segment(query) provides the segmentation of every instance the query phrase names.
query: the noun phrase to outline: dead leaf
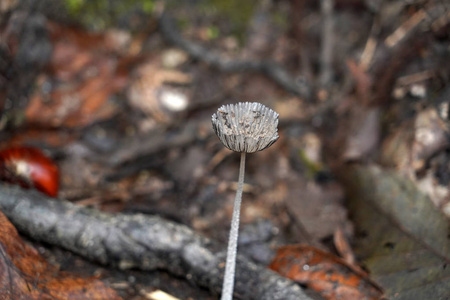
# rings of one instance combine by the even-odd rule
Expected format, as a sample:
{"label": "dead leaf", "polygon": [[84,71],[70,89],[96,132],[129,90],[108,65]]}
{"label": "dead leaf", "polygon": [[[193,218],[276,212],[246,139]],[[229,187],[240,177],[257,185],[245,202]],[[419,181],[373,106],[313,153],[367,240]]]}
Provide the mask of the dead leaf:
{"label": "dead leaf", "polygon": [[428,197],[420,192],[412,181],[399,175],[393,171],[384,170],[375,166],[346,166],[340,170],[339,175],[349,195],[349,207],[358,229],[355,251],[370,271],[373,279],[385,289],[387,296],[393,299],[449,299],[450,295],[449,285],[450,271],[448,264],[450,260],[450,248],[448,220],[433,204]]}
{"label": "dead leaf", "polygon": [[117,300],[121,299],[114,290],[107,287],[100,281],[94,278],[80,278],[65,272],[61,272],[55,267],[47,263],[39,254],[36,250],[23,242],[20,238],[15,228],[4,215],[0,211],[0,298],[5,300],[10,299],[48,300],[62,299],[67,300],[74,299]]}
{"label": "dead leaf", "polygon": [[366,105],[369,104],[370,98],[370,90],[372,86],[372,80],[370,76],[366,73],[362,66],[357,64],[354,60],[348,59],[346,63],[351,75],[355,81],[355,85],[358,98],[360,102]]}
{"label": "dead leaf", "polygon": [[189,103],[189,93],[183,89],[167,86],[166,83],[175,83],[179,85],[184,85],[192,83],[192,76],[188,74],[172,69],[167,69],[162,66],[163,62],[159,59],[148,59],[139,66],[135,71],[134,77],[128,90],[128,96],[130,105],[158,122],[165,123],[172,119],[174,114],[185,110]]}
{"label": "dead leaf", "polygon": [[435,108],[429,108],[419,113],[413,121],[407,120],[385,139],[382,150],[382,163],[389,166],[395,166],[400,173],[408,175],[412,179],[416,179],[415,172],[425,167],[427,161],[438,152],[448,148],[450,141],[448,137],[450,133],[449,126],[439,116]]}
{"label": "dead leaf", "polygon": [[129,69],[136,62],[127,58],[121,58],[112,44],[107,42],[108,38],[106,34],[94,34],[77,29],[50,23],[49,26],[52,34],[53,52],[48,71],[38,79],[37,87],[31,98],[25,114],[29,123],[50,127],[66,126],[71,127],[83,127],[96,121],[105,119],[111,116],[117,111],[118,107],[107,101],[110,96],[122,90],[127,82],[127,73],[123,73],[124,68],[122,60],[126,61]]}
{"label": "dead leaf", "polygon": [[56,148],[65,146],[72,143],[78,135],[70,132],[64,131],[44,130],[40,128],[39,129],[33,128],[26,128],[22,130],[15,133],[10,139],[6,139],[0,143],[0,148],[4,148],[12,146],[29,145],[38,145],[43,147],[41,148],[51,147]]}
{"label": "dead leaf", "polygon": [[380,137],[380,108],[368,107],[361,105],[352,107],[349,129],[347,129],[348,133],[345,150],[343,154],[343,159],[346,161],[357,161],[365,159],[369,155],[371,154],[378,144]]}
{"label": "dead leaf", "polygon": [[341,226],[346,229],[350,226],[348,221],[347,212],[343,204],[343,196],[342,191],[337,184],[320,185],[316,183],[312,182],[303,183],[299,181],[289,182],[288,190],[288,194],[285,200],[286,207],[295,220],[302,225],[309,235],[319,242],[333,235],[337,227]]}
{"label": "dead leaf", "polygon": [[355,265],[356,261],[356,259],[353,251],[346,235],[345,236],[344,230],[340,227],[338,227],[335,232],[334,236],[333,237],[335,247],[338,253],[345,261],[351,265]]}
{"label": "dead leaf", "polygon": [[358,299],[363,300],[376,299],[380,299],[381,293],[377,287],[369,281],[367,275],[357,270],[335,255],[331,254],[307,245],[290,245],[282,247],[278,250],[275,258],[269,267],[273,270],[290,279],[306,285],[320,293],[325,298],[330,300],[339,299]]}

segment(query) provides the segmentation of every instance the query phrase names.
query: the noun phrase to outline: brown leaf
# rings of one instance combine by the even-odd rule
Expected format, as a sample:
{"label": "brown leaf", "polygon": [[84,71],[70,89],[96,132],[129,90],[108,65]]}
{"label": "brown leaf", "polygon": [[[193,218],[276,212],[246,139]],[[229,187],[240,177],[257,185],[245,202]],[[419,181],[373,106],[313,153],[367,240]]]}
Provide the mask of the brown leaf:
{"label": "brown leaf", "polygon": [[100,281],[93,278],[80,278],[67,273],[58,271],[56,267],[49,264],[42,258],[36,250],[23,242],[20,238],[15,228],[4,215],[0,211],[0,299],[27,299],[31,300],[36,299],[42,300],[51,299],[76,299],[117,300],[121,299],[114,290],[107,287]]}
{"label": "brown leaf", "polygon": [[380,299],[381,295],[380,291],[374,284],[369,281],[366,274],[356,269],[335,255],[331,254],[310,246],[304,245],[291,245],[282,247],[278,250],[275,258],[269,267],[273,270],[290,279],[306,285],[320,293],[325,298],[330,300],[337,299]]}
{"label": "brown leaf", "polygon": [[[111,116],[116,112],[118,107],[107,101],[111,95],[121,91],[127,83],[127,74],[122,74],[124,69],[131,69],[136,60],[121,57],[111,45],[108,49],[105,34],[94,34],[77,29],[65,27],[50,23],[49,26],[52,34],[53,52],[48,70],[45,75],[41,76],[38,81],[38,87],[31,97],[26,112],[26,117],[28,122],[49,127],[67,126],[72,127],[82,127]],[[122,61],[126,61],[128,66],[122,66]]]}
{"label": "brown leaf", "polygon": [[[303,183],[299,181],[289,181],[288,193],[285,199],[286,207],[296,223],[301,224],[309,235],[317,242],[333,235],[337,227],[349,228],[351,226],[348,221],[347,212],[343,204],[343,195],[342,190],[338,185],[334,184],[321,185],[311,182]],[[313,243],[313,241],[308,241],[308,243]]]}
{"label": "brown leaf", "polygon": [[354,253],[346,236],[344,230],[340,227],[338,227],[335,232],[333,237],[334,243],[334,245],[339,255],[348,263],[352,265],[354,265],[356,261],[356,259]]}
{"label": "brown leaf", "polygon": [[357,64],[354,60],[348,59],[346,62],[351,75],[355,81],[356,92],[360,102],[364,104],[368,104],[370,97],[370,91],[372,84],[372,80],[368,74],[363,70],[362,66]]}
{"label": "brown leaf", "polygon": [[[135,70],[134,75],[127,93],[130,106],[140,111],[153,118],[159,122],[164,123],[173,119],[175,112],[185,110],[189,102],[189,97],[187,92],[181,89],[169,88],[164,84],[169,83],[176,83],[180,85],[190,84],[192,81],[192,76],[186,73],[171,69],[165,69],[159,59],[152,58],[145,61]],[[171,97],[175,104],[178,108],[171,107],[170,103]]]}
{"label": "brown leaf", "polygon": [[415,183],[394,171],[381,168],[375,165],[362,166],[358,165],[347,165],[342,167],[336,173],[346,190],[348,197],[348,206],[358,230],[358,237],[354,242],[354,250],[371,273],[371,278],[385,289],[386,295],[390,299],[450,299],[449,281],[450,271],[448,267],[450,260],[450,233],[448,219],[435,206],[426,195],[421,193]]}
{"label": "brown leaf", "polygon": [[347,137],[345,150],[343,154],[343,159],[346,161],[359,161],[366,158],[376,149],[379,142],[381,132],[380,125],[380,121],[381,109],[361,105],[352,107],[351,114],[349,121],[349,126],[347,129]]}

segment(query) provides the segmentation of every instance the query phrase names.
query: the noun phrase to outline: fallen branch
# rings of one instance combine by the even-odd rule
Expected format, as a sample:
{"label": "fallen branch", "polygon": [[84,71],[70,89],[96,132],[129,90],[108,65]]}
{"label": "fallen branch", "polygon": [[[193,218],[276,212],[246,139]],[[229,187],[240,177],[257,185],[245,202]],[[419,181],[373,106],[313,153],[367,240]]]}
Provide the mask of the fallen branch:
{"label": "fallen branch", "polygon": [[167,12],[162,12],[160,19],[160,26],[161,32],[167,41],[184,50],[192,57],[200,61],[206,62],[206,63],[222,72],[261,72],[280,86],[293,94],[306,98],[310,98],[310,89],[302,84],[287,72],[283,67],[276,63],[263,61],[239,60],[235,60],[223,58],[222,56],[204,47],[197,43],[188,40],[181,36],[181,35],[176,28],[173,21]]}
{"label": "fallen branch", "polygon": [[[62,200],[49,198],[35,191],[26,191],[17,187],[0,186],[0,209],[19,230],[35,239],[65,248],[91,260],[123,269],[136,268],[143,270],[151,270],[158,269],[165,270],[177,276],[182,276],[200,286],[205,287],[216,294],[220,294],[225,255],[225,247],[221,248],[211,241],[197,234],[187,227],[168,221],[156,216],[148,216],[141,214],[109,214],[78,206]],[[235,296],[241,299],[279,299],[287,300],[292,299],[309,300],[300,287],[291,281],[261,266],[255,264],[242,257],[238,257],[236,277]]]}

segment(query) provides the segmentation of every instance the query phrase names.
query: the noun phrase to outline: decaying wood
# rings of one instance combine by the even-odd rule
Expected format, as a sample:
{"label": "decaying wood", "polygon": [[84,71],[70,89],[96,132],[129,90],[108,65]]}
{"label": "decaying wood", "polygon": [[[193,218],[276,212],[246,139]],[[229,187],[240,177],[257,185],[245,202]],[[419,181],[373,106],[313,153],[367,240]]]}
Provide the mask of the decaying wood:
{"label": "decaying wood", "polygon": [[144,169],[149,166],[143,165],[142,161],[137,161],[140,159],[152,156],[172,148],[184,146],[195,141],[197,138],[198,121],[194,121],[192,122],[187,122],[183,127],[174,129],[168,132],[168,128],[163,129],[159,128],[144,135],[138,135],[125,139],[113,152],[106,156],[103,154],[95,157],[95,161],[103,163],[111,167],[117,167],[125,165],[128,167],[136,161],[138,165],[135,171],[139,169]]}
{"label": "decaying wood", "polygon": [[[109,214],[78,206],[62,200],[52,199],[33,191],[26,191],[17,187],[0,186],[0,209],[20,231],[35,239],[65,248],[94,261],[124,269],[135,268],[146,270],[160,269],[185,278],[218,294],[221,288],[225,256],[225,248],[197,234],[187,227],[163,219],[157,216],[149,216],[141,214]],[[240,299],[305,299],[309,299],[298,285],[261,266],[255,264],[242,257],[238,257],[235,290],[235,295]]]}

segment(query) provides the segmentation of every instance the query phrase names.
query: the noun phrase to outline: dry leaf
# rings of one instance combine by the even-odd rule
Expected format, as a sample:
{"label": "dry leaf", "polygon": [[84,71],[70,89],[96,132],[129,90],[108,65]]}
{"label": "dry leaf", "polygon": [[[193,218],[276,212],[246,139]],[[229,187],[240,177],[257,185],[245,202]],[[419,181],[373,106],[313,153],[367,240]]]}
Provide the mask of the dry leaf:
{"label": "dry leaf", "polygon": [[336,256],[313,247],[305,245],[291,245],[282,247],[278,250],[275,258],[269,267],[273,270],[290,279],[305,285],[317,291],[325,298],[329,300],[339,299],[348,300],[352,299],[365,300],[380,299],[381,293],[379,289],[372,283],[368,279],[367,275],[363,273]]}
{"label": "dry leaf", "polygon": [[121,299],[114,290],[107,287],[99,280],[92,278],[80,278],[67,273],[58,271],[57,268],[47,263],[39,254],[36,250],[23,242],[14,227],[4,215],[0,212],[0,299],[16,299],[43,300],[47,299],[56,300],[60,299],[65,300],[76,299],[117,300]]}
{"label": "dry leaf", "polygon": [[53,51],[48,72],[38,79],[38,87],[30,98],[29,104],[26,110],[26,117],[28,122],[49,127],[65,126],[70,127],[81,127],[109,117],[116,112],[117,107],[107,101],[111,95],[121,91],[127,83],[127,72],[123,72],[127,68],[121,65],[125,62],[129,69],[135,62],[129,59],[120,59],[113,46],[105,47],[108,43],[106,34],[93,34],[77,29],[65,27],[54,24],[49,24],[52,35]]}
{"label": "dry leaf", "polygon": [[405,300],[416,299],[449,299],[450,294],[449,283],[450,270],[448,266],[450,259],[450,249],[448,220],[431,202],[426,196],[419,191],[415,183],[390,170],[385,170],[373,165],[367,166],[353,166],[342,167],[338,174],[348,194],[348,206],[357,225],[359,238],[355,242],[355,251],[365,265],[371,272],[371,278],[385,289],[386,294],[389,298]]}

